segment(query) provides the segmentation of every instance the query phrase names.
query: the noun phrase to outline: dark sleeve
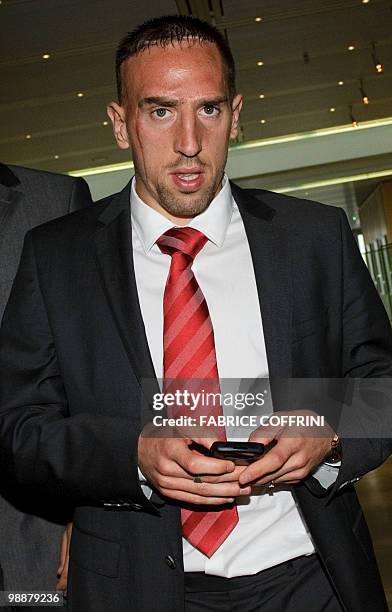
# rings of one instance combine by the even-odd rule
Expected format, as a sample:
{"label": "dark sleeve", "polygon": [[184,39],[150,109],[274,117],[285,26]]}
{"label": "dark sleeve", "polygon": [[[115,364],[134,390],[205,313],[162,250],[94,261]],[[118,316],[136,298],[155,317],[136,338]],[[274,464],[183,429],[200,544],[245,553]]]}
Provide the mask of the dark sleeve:
{"label": "dark sleeve", "polygon": [[73,187],[69,203],[69,207],[68,212],[72,212],[88,206],[92,204],[92,200],[89,188],[85,180],[81,178],[75,178]]}
{"label": "dark sleeve", "polygon": [[346,399],[341,425],[342,461],[337,480],[329,489],[323,490],[315,485],[319,493],[333,495],[340,489],[359,480],[363,475],[381,465],[392,452],[392,431],[391,427],[392,403],[392,335],[390,323],[382,303],[355,241],[344,211],[340,211],[342,246],[342,298],[343,302],[342,321],[342,361],[343,367],[342,376],[355,380],[348,384],[348,389],[353,390]]}
{"label": "dark sleeve", "polygon": [[[343,431],[342,445],[343,459],[338,478],[333,488],[334,492],[347,483],[354,482],[368,472],[376,468],[389,457],[392,451],[392,441],[390,428],[392,408],[391,380],[392,372],[392,335],[390,323],[380,298],[357,246],[345,214],[341,211],[343,254],[343,361],[344,375],[356,379],[365,379],[362,385],[353,385],[355,389],[367,388],[367,397],[355,391],[346,410],[348,422],[343,427],[348,433],[353,430],[353,437],[347,437]],[[376,422],[376,427],[371,421],[371,411]]]}
{"label": "dark sleeve", "polygon": [[2,484],[45,493],[91,504],[113,501],[128,501],[153,509],[140,488],[137,466],[138,434],[134,422],[124,418],[85,413],[70,416],[53,338],[40,287],[35,261],[32,231],[26,235],[20,266],[4,316],[0,334],[0,459]]}

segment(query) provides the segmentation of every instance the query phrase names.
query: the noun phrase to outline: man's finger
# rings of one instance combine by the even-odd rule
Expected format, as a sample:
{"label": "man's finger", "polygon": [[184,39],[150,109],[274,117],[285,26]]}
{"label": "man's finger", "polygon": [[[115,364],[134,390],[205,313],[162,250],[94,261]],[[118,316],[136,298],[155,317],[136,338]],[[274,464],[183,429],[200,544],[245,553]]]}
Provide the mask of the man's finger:
{"label": "man's finger", "polygon": [[205,474],[216,475],[224,474],[233,472],[235,468],[235,464],[231,461],[207,457],[191,451],[187,448],[186,449],[179,447],[174,450],[172,457],[177,463],[191,475]]}
{"label": "man's finger", "polygon": [[309,474],[310,470],[310,466],[304,465],[306,466],[300,465],[294,456],[289,458],[287,462],[278,471],[269,473],[255,481],[251,484],[260,485],[267,484],[272,481],[277,482],[287,482],[291,480],[302,480]]}
{"label": "man's finger", "polygon": [[226,482],[238,482],[239,477],[242,472],[246,469],[246,466],[236,466],[233,471],[225,474],[215,476],[207,475],[203,475],[203,481],[211,483]]}
{"label": "man's finger", "polygon": [[260,428],[256,430],[252,432],[252,433],[249,437],[249,442],[254,442],[261,443],[266,445],[272,442],[275,438],[275,431],[272,431],[268,428],[264,428],[267,430],[262,432],[262,428]]}
{"label": "man's finger", "polygon": [[187,492],[180,491],[168,489],[164,489],[161,491],[166,497],[174,499],[178,501],[191,504],[202,505],[225,505],[234,502],[234,498],[220,497],[207,497]]}
{"label": "man's finger", "polygon": [[239,484],[244,485],[261,479],[265,476],[278,472],[283,466],[291,455],[291,450],[289,444],[282,444],[282,438],[276,446],[263,457],[250,465],[243,471],[239,477]]}
{"label": "man's finger", "polygon": [[197,483],[193,480],[178,478],[168,479],[161,480],[161,483],[158,482],[161,491],[168,489],[192,493],[199,496],[212,497],[236,497],[242,495],[250,495],[251,491],[251,486],[240,487],[238,482],[232,482],[210,483],[202,481]]}
{"label": "man's finger", "polygon": [[63,572],[67,559],[69,553],[70,535],[72,528],[72,524],[68,524],[63,533],[60,548],[60,557],[59,566],[57,572],[58,576]]}

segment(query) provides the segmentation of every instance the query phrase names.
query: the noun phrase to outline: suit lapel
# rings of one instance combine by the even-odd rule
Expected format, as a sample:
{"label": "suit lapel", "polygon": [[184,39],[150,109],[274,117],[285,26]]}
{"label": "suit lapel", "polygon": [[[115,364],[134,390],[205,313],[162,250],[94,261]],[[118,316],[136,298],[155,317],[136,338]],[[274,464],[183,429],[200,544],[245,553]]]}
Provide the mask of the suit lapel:
{"label": "suit lapel", "polygon": [[287,378],[291,376],[291,310],[292,306],[291,267],[291,257],[288,232],[281,224],[277,212],[260,199],[256,198],[231,183],[232,192],[243,220],[251,252],[260,304],[270,377]]}
{"label": "suit lapel", "polygon": [[133,261],[132,248],[132,238],[130,208],[130,190],[128,185],[122,192],[118,194],[100,216],[99,220],[104,225],[92,237],[95,256],[104,292],[117,327],[121,339],[134,371],[146,395],[150,396],[151,392],[159,392],[157,381],[148,345],[138,297]]}

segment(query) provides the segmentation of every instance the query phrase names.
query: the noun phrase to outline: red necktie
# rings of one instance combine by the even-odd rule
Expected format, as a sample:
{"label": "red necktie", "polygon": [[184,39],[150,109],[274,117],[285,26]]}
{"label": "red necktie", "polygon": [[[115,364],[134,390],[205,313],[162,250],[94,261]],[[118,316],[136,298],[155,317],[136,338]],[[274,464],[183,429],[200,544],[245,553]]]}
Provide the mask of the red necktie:
{"label": "red necktie", "polygon": [[[164,321],[163,348],[164,390],[172,389],[171,380],[176,379],[188,379],[193,392],[195,388],[191,381],[197,379],[196,383],[198,390],[203,386],[199,380],[208,379],[208,390],[219,391],[219,380],[217,367],[213,329],[206,301],[191,268],[194,259],[207,241],[207,237],[196,229],[186,227],[170,229],[156,241],[162,252],[172,256],[171,264],[164,295]],[[222,510],[210,511],[181,509],[182,528],[183,536],[194,546],[210,558],[232,531],[238,522],[238,514],[236,506]],[[223,414],[220,404],[208,409],[208,414],[216,417]],[[218,433],[222,440],[226,439],[224,428],[219,428]],[[192,414],[185,408],[175,414]],[[196,417],[199,413],[196,408],[192,416]]]}

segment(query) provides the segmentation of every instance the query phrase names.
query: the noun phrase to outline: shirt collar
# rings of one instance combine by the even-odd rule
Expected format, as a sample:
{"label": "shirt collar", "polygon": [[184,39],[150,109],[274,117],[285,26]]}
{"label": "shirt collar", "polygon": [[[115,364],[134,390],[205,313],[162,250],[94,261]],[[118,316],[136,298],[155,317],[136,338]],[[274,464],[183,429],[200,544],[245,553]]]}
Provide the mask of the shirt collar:
{"label": "shirt collar", "polygon": [[[223,245],[231,219],[233,210],[233,203],[229,180],[225,173],[221,189],[204,212],[192,219],[188,225],[204,233],[210,241],[220,248]],[[169,229],[176,226],[175,224],[158,212],[143,202],[136,192],[134,176],[132,182],[130,199],[132,223],[146,253],[152,248],[158,238]]]}

